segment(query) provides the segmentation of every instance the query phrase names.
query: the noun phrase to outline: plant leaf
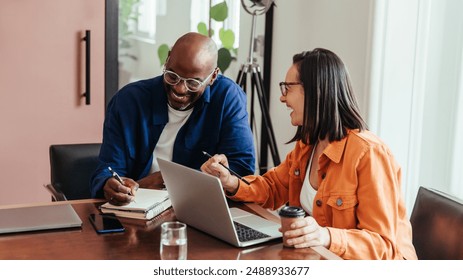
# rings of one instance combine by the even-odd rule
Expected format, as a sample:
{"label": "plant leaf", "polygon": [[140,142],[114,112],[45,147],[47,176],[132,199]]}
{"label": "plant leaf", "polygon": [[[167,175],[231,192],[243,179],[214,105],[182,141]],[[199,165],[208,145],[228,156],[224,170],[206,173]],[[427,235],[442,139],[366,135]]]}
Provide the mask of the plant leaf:
{"label": "plant leaf", "polygon": [[228,7],[226,2],[224,0],[224,2],[216,4],[210,8],[210,17],[216,21],[221,22],[225,20],[227,18],[228,14]]}
{"label": "plant leaf", "polygon": [[218,51],[218,66],[223,74],[226,71],[231,64],[232,58],[230,51],[228,49],[221,47]]}
{"label": "plant leaf", "polygon": [[229,29],[228,30],[224,30],[222,27],[219,31],[219,37],[222,43],[222,46],[230,50],[234,48],[233,47],[235,40],[235,35],[233,31]]}
{"label": "plant leaf", "polygon": [[161,44],[158,48],[158,50],[157,51],[161,67],[163,65],[164,65],[168,56],[169,50],[169,48],[167,44]]}
{"label": "plant leaf", "polygon": [[199,33],[205,36],[209,36],[208,35],[207,25],[203,22],[199,22],[201,23],[198,23],[197,27],[198,33]]}

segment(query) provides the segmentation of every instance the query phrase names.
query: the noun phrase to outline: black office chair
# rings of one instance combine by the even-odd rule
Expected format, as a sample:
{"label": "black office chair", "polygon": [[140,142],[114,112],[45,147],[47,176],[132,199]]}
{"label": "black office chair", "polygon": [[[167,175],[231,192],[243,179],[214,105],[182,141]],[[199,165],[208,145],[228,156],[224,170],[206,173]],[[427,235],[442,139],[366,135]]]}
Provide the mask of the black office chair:
{"label": "black office chair", "polygon": [[420,187],[417,196],[411,216],[410,221],[412,225],[413,233],[413,243],[415,247],[418,259],[437,260],[463,260],[463,201],[436,190]]}
{"label": "black office chair", "polygon": [[53,201],[83,199],[90,198],[90,180],[93,173],[97,169],[99,151],[102,144],[96,143],[83,143],[81,144],[69,144],[51,145],[49,149],[50,158],[51,184],[44,186],[51,192]]}

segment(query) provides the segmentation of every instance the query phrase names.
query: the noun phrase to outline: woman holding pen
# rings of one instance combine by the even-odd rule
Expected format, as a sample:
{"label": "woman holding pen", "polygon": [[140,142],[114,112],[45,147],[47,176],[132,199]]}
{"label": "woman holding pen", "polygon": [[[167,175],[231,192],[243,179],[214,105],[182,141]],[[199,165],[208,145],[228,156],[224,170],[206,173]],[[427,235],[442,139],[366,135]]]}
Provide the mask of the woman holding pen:
{"label": "woman holding pen", "polygon": [[292,110],[290,114],[292,126],[297,126],[297,132],[290,142],[295,142],[295,147],[281,164],[261,176],[244,176],[249,185],[241,181],[220,164],[227,166],[227,158],[223,155],[215,155],[201,166],[202,171],[219,177],[228,196],[236,200],[257,203],[267,208],[277,209],[286,204],[302,207],[307,214],[305,218],[293,223],[290,230],[284,233],[295,248],[323,246],[345,259],[417,259],[412,242],[412,231],[402,197],[400,180],[401,170],[388,147],[381,139],[367,130],[367,126],[360,114],[347,71],[341,59],[331,51],[320,48],[294,55],[292,64],[287,72],[285,81],[280,83],[281,92],[280,101]]}

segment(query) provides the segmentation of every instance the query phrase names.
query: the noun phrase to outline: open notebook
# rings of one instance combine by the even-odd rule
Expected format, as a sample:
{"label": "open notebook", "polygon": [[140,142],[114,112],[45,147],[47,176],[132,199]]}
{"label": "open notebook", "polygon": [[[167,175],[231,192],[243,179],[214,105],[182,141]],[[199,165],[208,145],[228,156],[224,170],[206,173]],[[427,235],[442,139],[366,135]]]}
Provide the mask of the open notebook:
{"label": "open notebook", "polygon": [[101,211],[104,213],[112,213],[120,217],[132,218],[139,219],[148,220],[153,218],[165,211],[167,209],[171,207],[171,202],[168,195],[168,192],[164,190],[150,189],[140,188],[136,193],[135,200],[124,206],[119,206],[113,205],[108,202],[101,206]]}
{"label": "open notebook", "polygon": [[83,222],[81,220],[70,204],[59,204],[57,205],[36,206],[30,207],[25,207],[5,209],[0,209],[0,233],[9,233],[31,231],[66,228],[81,227]]}

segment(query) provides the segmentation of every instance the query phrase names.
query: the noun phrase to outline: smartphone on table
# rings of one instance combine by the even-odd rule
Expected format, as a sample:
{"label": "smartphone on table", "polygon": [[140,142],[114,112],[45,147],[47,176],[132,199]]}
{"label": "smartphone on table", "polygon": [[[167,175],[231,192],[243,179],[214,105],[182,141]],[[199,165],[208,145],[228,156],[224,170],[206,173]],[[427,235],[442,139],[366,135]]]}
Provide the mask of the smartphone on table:
{"label": "smartphone on table", "polygon": [[100,234],[107,233],[121,232],[125,231],[125,228],[114,214],[89,214],[89,219],[96,231],[96,232]]}

